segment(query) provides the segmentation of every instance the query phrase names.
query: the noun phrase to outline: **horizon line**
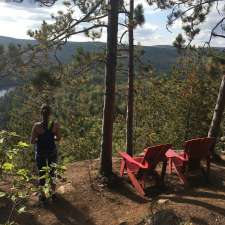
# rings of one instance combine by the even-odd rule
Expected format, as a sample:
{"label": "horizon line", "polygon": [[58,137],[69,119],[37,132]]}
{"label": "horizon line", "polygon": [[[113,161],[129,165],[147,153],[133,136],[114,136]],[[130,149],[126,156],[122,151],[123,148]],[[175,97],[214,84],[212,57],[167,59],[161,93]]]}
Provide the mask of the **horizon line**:
{"label": "horizon line", "polygon": [[[9,36],[0,35],[0,39],[2,36],[2,38],[6,38],[18,40],[32,41],[36,41],[36,39],[30,38],[21,38]],[[100,41],[69,41],[66,43],[102,43],[106,44],[106,42]],[[175,48],[173,45],[167,44],[159,44],[155,45],[140,45],[140,46],[145,47],[161,46],[166,46],[170,47]],[[219,46],[210,46],[210,48],[223,48],[225,47]],[[136,44],[135,46],[139,46],[139,45],[140,44]],[[203,46],[196,46],[199,47],[205,47]]]}

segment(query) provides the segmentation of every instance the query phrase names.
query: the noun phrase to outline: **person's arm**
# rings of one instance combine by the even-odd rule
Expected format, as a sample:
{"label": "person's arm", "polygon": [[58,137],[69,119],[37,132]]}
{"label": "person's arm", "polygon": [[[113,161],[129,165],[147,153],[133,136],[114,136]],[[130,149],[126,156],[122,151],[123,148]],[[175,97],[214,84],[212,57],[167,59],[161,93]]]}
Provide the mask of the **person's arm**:
{"label": "person's arm", "polygon": [[54,135],[55,133],[55,139],[56,141],[60,141],[61,138],[60,127],[59,123],[55,123],[55,130]]}
{"label": "person's arm", "polygon": [[37,139],[36,125],[37,124],[35,124],[32,129],[30,142],[31,144],[35,144]]}

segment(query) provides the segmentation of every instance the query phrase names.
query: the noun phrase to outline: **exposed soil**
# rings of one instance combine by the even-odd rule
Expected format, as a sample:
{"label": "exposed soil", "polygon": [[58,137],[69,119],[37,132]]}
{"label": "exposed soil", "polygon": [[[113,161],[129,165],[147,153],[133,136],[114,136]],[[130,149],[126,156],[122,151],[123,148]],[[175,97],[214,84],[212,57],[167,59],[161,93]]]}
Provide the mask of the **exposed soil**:
{"label": "exposed soil", "polygon": [[[67,181],[58,185],[57,194],[58,198],[55,203],[50,203],[44,207],[37,206],[37,197],[33,197],[28,204],[28,211],[21,215],[15,217],[17,223],[23,225],[122,225],[175,225],[179,224],[194,225],[225,225],[225,166],[224,161],[219,164],[212,164],[211,176],[211,180],[210,184],[205,182],[203,178],[200,174],[190,179],[191,187],[185,188],[180,183],[176,175],[166,175],[166,190],[160,190],[149,184],[146,190],[148,197],[143,198],[138,195],[129,183],[128,178],[116,179],[113,185],[109,188],[96,182],[95,178],[98,170],[98,160],[86,161],[78,162],[68,165],[66,175]],[[9,203],[0,200],[0,224],[5,221],[9,213]],[[119,159],[114,159],[114,171],[119,172]],[[0,187],[1,190],[5,187]]]}

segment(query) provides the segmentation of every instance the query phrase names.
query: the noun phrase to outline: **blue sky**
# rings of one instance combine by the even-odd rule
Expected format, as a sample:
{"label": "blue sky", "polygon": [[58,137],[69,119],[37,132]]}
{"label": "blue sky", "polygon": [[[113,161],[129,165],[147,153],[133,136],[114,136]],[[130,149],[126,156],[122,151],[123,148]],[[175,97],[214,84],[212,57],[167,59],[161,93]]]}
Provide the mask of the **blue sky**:
{"label": "blue sky", "polygon": [[[51,13],[57,13],[58,10],[62,10],[66,9],[62,5],[62,1],[60,1],[51,8],[40,7],[34,0],[26,0],[22,3],[13,3],[8,0],[0,0],[0,36],[8,36],[18,38],[23,38],[28,39],[27,30],[30,29],[37,29],[44,20],[51,22]],[[178,20],[171,29],[172,33],[168,32],[166,28],[167,15],[170,13],[167,11],[163,11],[159,10],[154,7],[150,7],[147,5],[145,0],[136,0],[134,4],[143,3],[145,11],[145,15],[146,23],[141,27],[136,29],[135,34],[135,39],[136,43],[140,43],[142,45],[171,45],[176,36],[180,32],[182,32],[181,28],[181,24]],[[195,41],[195,44],[202,45],[208,40],[210,32],[210,28],[215,24],[219,17],[216,11],[217,10],[213,10],[206,21],[202,26],[202,31]],[[92,41],[81,34],[75,36],[70,39],[72,41]],[[221,39],[216,39],[211,43],[215,46],[225,46],[225,40]],[[102,37],[99,41],[106,41],[106,33],[104,30]]]}

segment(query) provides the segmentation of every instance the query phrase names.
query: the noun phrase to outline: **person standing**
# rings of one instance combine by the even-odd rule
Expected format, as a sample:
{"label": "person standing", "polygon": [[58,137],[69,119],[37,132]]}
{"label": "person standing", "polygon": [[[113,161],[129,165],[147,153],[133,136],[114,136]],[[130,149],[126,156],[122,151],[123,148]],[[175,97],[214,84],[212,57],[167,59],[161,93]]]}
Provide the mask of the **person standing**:
{"label": "person standing", "polygon": [[[42,203],[46,201],[46,197],[43,191],[43,187],[45,184],[45,178],[42,177],[46,174],[43,170],[43,167],[49,166],[51,169],[50,170],[50,175],[52,179],[53,180],[54,176],[54,167],[51,167],[54,163],[57,163],[58,154],[55,141],[60,141],[61,136],[60,133],[60,127],[58,122],[54,121],[50,121],[51,113],[51,108],[48,104],[43,104],[41,107],[41,115],[42,119],[40,122],[36,122],[33,127],[32,130],[30,143],[35,145],[35,155],[36,163],[39,173],[39,185],[42,191],[41,191],[39,195],[39,199]],[[55,185],[53,181],[51,184],[53,193],[52,198],[56,197],[54,193],[55,189]]]}

